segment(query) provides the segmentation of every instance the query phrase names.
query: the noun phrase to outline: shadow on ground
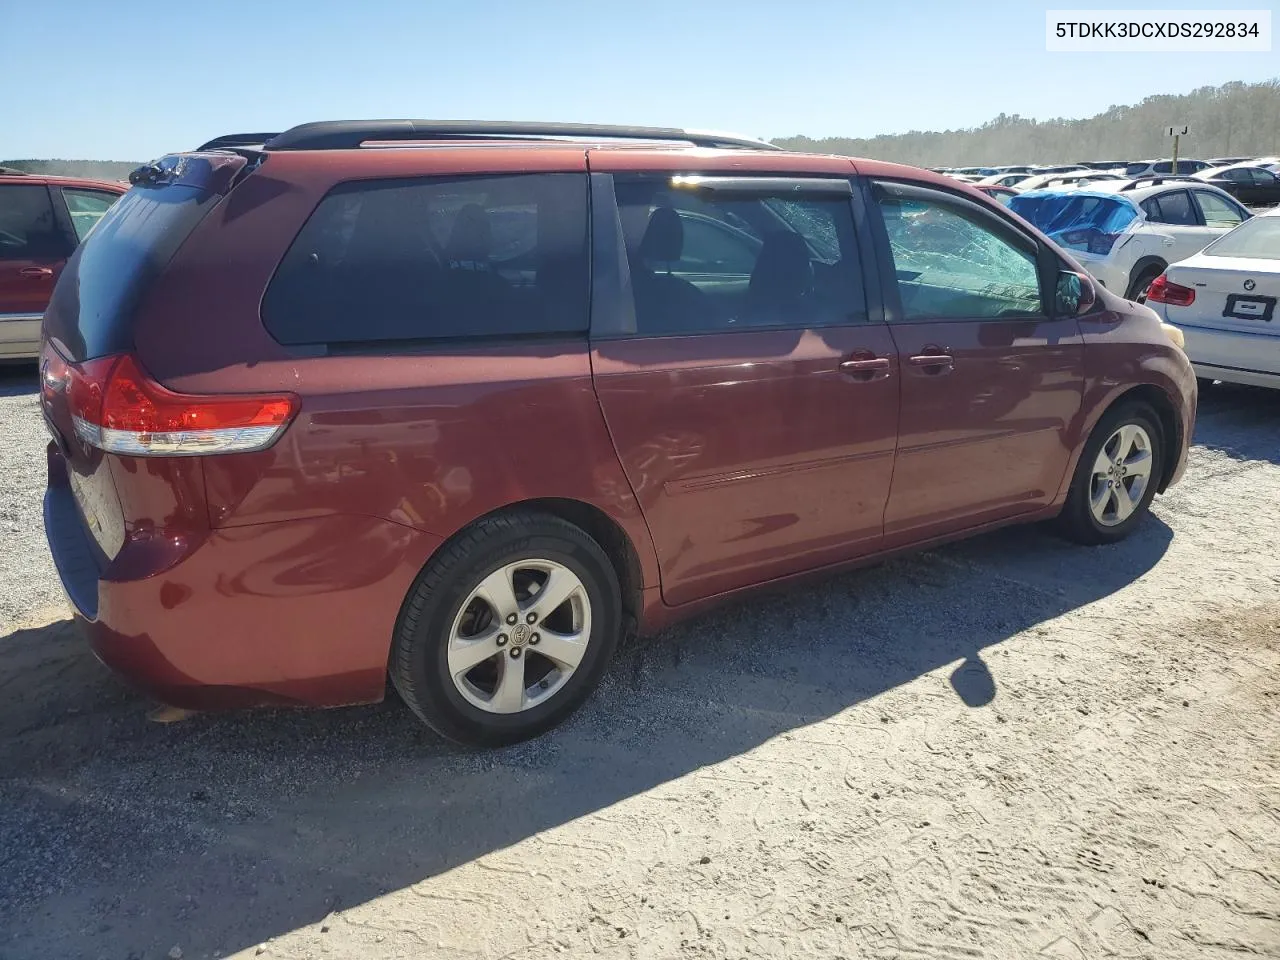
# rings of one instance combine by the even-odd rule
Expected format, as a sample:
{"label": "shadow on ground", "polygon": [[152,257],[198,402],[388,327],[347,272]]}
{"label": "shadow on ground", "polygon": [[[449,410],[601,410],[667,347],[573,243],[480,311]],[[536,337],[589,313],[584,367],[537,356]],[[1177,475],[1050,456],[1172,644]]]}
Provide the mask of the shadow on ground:
{"label": "shadow on ground", "polygon": [[999,696],[999,679],[982,662],[983,651],[1024,629],[1113,592],[1152,568],[1171,541],[1170,528],[1154,519],[1132,540],[1092,557],[1083,578],[1081,551],[1040,530],[1015,530],[723,610],[624,650],[601,690],[567,726],[533,743],[495,752],[471,753],[440,743],[393,700],[376,707],[312,713],[284,711],[203,716],[165,727],[145,721],[148,703],[130,694],[87,654],[68,621],[15,633],[0,641],[0,736],[6,755],[0,790],[0,911],[9,919],[0,952],[4,957],[159,956],[179,942],[188,958],[229,952],[320,920],[329,912],[392,891],[747,750],[783,732],[830,716],[940,667],[964,660],[952,682],[963,701],[980,708]]}
{"label": "shadow on ground", "polygon": [[38,389],[38,372],[36,363],[32,361],[2,361],[0,365],[0,396],[17,396],[35,393]]}
{"label": "shadow on ground", "polygon": [[[392,699],[380,706],[313,713],[280,711],[203,716],[165,727],[144,720],[149,704],[127,691],[88,655],[66,620],[0,638],[0,917],[0,957],[159,957],[178,942],[187,958],[227,954],[434,875],[758,746],[779,734],[844,711],[932,671],[958,663],[938,690],[980,710],[1001,697],[999,669],[987,666],[983,652],[1024,630],[1115,592],[1152,569],[1168,548],[1173,532],[1155,516],[1125,543],[1086,552],[1038,528],[1014,529],[722,610],[624,650],[600,690],[566,726],[532,743],[495,752],[471,753],[440,743]],[[1197,440],[1244,457],[1276,457],[1274,425],[1263,428],[1253,392],[1233,411],[1229,393],[1208,402]]]}
{"label": "shadow on ground", "polygon": [[1197,445],[1222,452],[1236,459],[1263,460],[1280,464],[1280,390],[1221,383],[1200,391],[1197,428],[1193,439]]}

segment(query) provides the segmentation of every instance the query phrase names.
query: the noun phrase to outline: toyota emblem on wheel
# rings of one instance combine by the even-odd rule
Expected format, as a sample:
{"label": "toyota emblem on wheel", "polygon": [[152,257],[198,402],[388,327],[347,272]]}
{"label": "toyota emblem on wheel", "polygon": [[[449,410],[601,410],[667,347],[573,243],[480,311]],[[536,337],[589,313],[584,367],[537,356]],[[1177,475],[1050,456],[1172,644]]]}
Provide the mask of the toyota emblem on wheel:
{"label": "toyota emblem on wheel", "polygon": [[1246,279],[1243,283],[1243,288],[1247,291],[1252,291],[1255,289],[1256,283],[1253,279]]}

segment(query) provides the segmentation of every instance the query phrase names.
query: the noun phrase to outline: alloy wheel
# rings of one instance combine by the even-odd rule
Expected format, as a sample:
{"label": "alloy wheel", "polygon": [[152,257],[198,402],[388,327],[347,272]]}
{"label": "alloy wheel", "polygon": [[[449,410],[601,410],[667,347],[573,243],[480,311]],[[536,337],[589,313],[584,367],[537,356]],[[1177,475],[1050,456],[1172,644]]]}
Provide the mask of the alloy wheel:
{"label": "alloy wheel", "polygon": [[587,590],[577,574],[560,562],[534,558],[502,565],[484,577],[465,599],[451,626],[447,653],[448,671],[458,692],[469,703],[486,712],[510,714],[528,710],[551,699],[563,687],[583,660],[591,634],[591,605]]}
{"label": "alloy wheel", "polygon": [[1091,479],[1089,502],[1092,515],[1099,524],[1106,527],[1115,527],[1126,521],[1139,506],[1150,482],[1153,463],[1151,438],[1144,427],[1132,422],[1118,427],[1102,447],[1094,462]]}

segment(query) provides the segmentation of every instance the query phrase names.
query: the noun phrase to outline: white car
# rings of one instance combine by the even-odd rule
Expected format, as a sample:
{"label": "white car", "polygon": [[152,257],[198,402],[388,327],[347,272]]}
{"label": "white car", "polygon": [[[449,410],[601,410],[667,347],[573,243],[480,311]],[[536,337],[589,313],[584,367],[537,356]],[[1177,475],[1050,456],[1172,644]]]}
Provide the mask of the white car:
{"label": "white car", "polygon": [[1016,171],[998,173],[981,179],[976,182],[981,185],[992,185],[1006,187],[1012,187],[1032,177],[1031,173]]}
{"label": "white car", "polygon": [[[1126,165],[1122,171],[1125,176],[1132,178],[1150,176],[1168,176],[1174,174],[1172,158],[1148,161],[1137,161]],[[1205,161],[1187,158],[1179,158],[1177,174],[1188,175],[1208,168],[1210,164]]]}
{"label": "white car", "polygon": [[1186,351],[1199,378],[1280,388],[1280,314],[1276,313],[1280,292],[1280,215],[1265,215],[1252,218],[1190,258],[1169,267],[1149,288],[1147,302],[1165,321],[1183,330]]}
{"label": "white car", "polygon": [[1065,173],[1056,173],[1035,175],[1016,183],[1013,187],[1020,192],[1045,189],[1072,189],[1082,187],[1095,182],[1124,179],[1116,174],[1092,170],[1084,170]]}
{"label": "white car", "polygon": [[1021,193],[1011,201],[1008,208],[1029,221],[1066,249],[1106,288],[1131,300],[1141,300],[1149,284],[1170,264],[1186,259],[1253,215],[1226,192],[1199,181],[1172,178],[1147,181],[1096,181],[1079,190],[1046,190]]}

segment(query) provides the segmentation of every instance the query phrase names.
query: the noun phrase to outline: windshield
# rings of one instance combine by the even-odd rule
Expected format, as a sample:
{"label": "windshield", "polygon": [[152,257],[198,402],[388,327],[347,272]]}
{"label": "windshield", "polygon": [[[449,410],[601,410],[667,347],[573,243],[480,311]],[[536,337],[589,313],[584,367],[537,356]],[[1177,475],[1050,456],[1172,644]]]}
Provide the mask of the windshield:
{"label": "windshield", "polygon": [[1235,257],[1257,259],[1280,260],[1280,216],[1271,215],[1251,218],[1204,249],[1204,255],[1219,257]]}
{"label": "windshield", "polygon": [[1009,205],[1010,209],[1026,219],[1055,241],[1070,249],[1097,252],[1096,237],[1119,234],[1138,217],[1137,209],[1127,199],[1080,192],[1070,193],[1046,193],[1024,193],[1013,198]]}

